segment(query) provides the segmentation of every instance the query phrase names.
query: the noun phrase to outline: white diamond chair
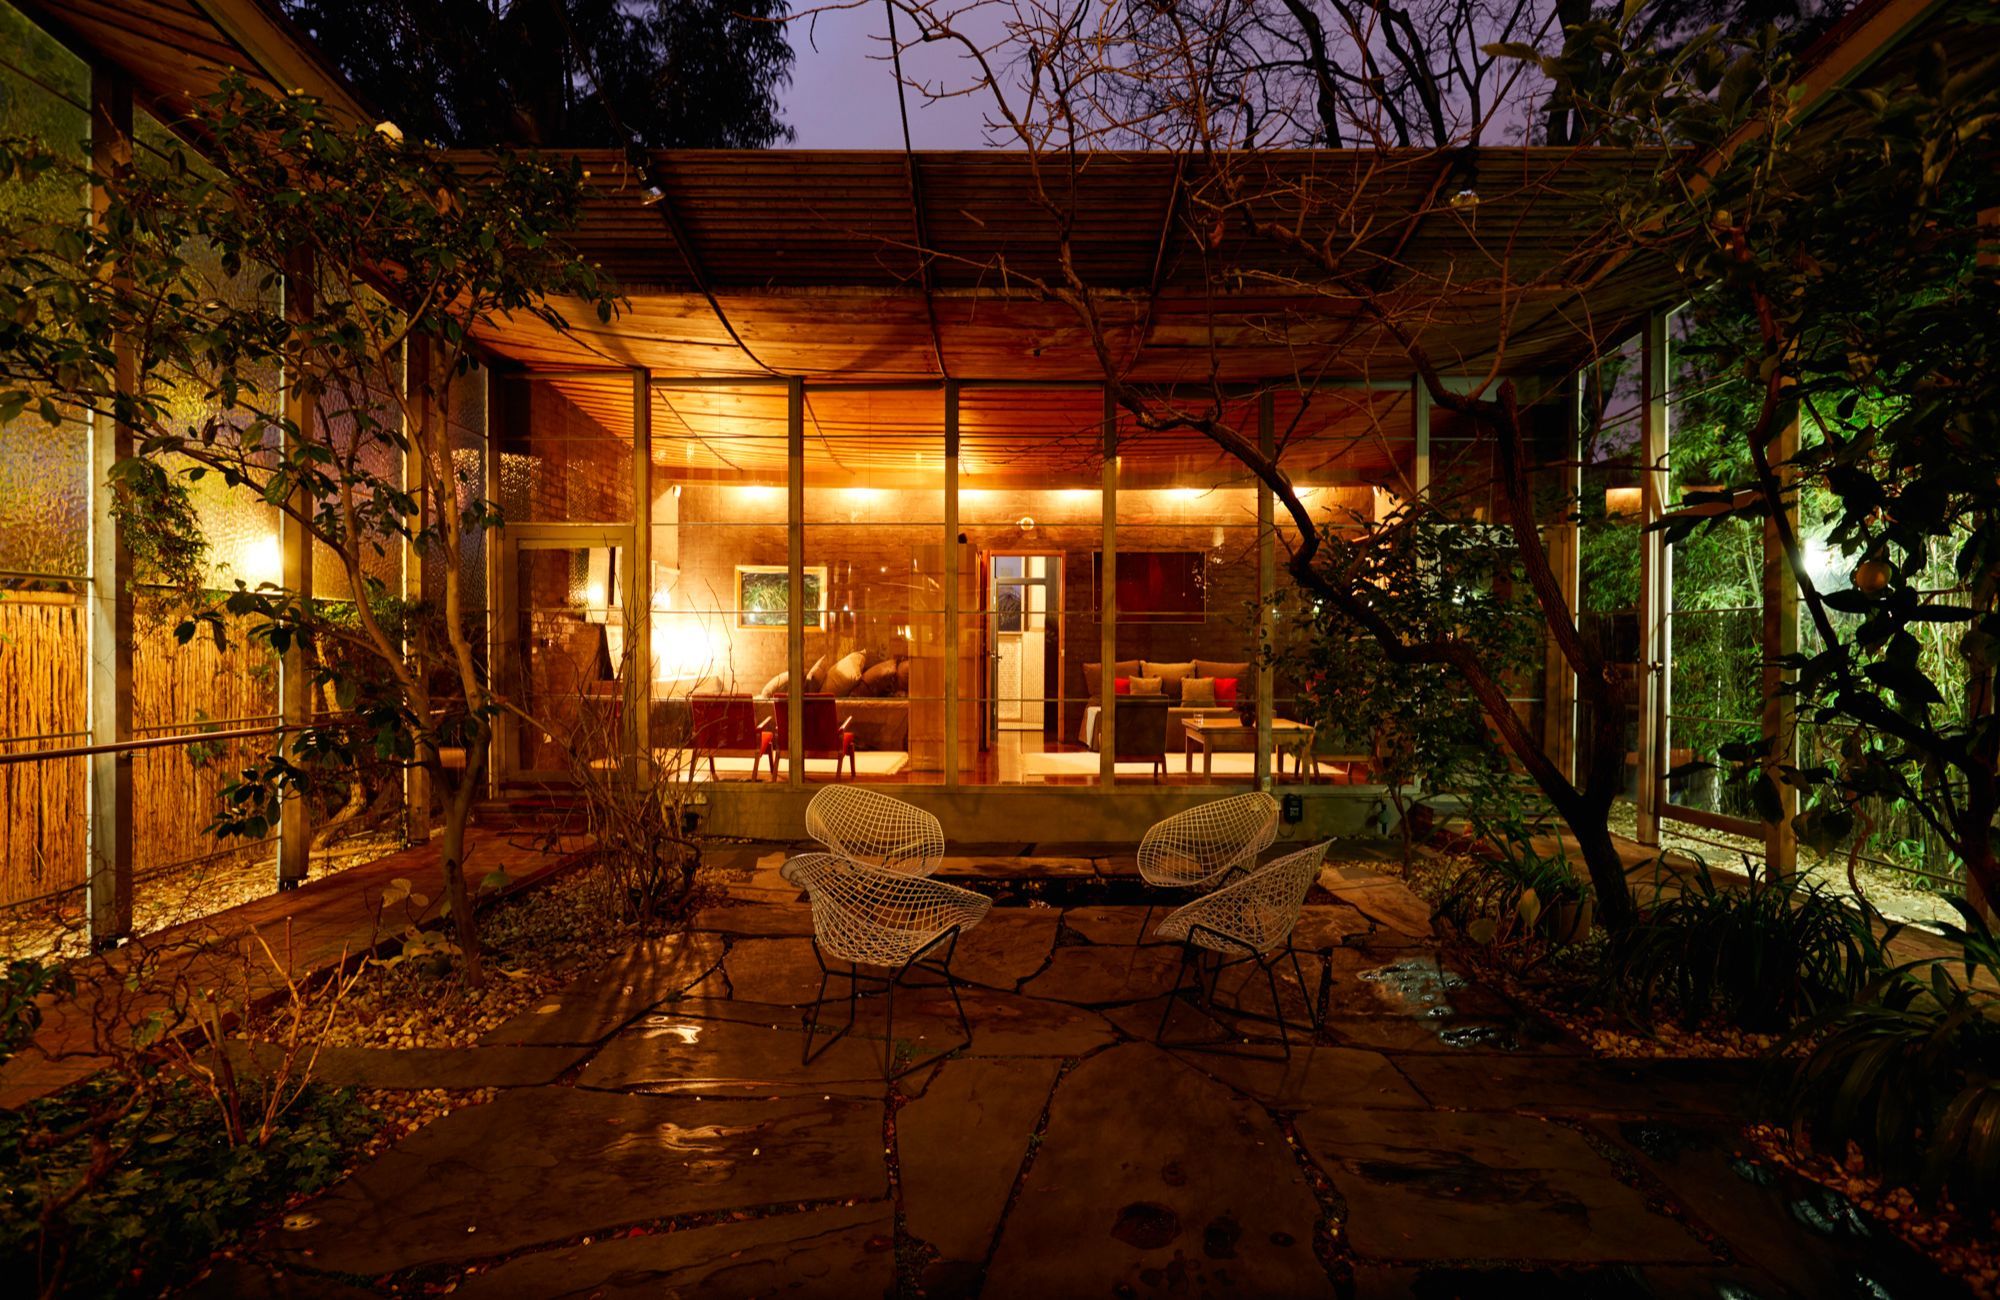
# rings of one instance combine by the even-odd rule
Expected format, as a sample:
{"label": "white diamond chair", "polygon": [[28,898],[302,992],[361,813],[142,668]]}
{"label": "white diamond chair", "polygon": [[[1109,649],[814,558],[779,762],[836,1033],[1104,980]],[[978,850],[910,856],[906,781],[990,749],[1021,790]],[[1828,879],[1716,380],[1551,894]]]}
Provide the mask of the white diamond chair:
{"label": "white diamond chair", "polygon": [[[941,881],[867,867],[831,853],[808,853],[788,859],[780,875],[808,893],[814,921],[814,951],[822,973],[819,989],[806,1015],[802,1062],[810,1064],[830,979],[839,976],[848,979],[848,1022],[821,1045],[822,1052],[854,1027],[862,984],[886,992],[885,1074],[894,1079],[938,1058],[934,1056],[895,1070],[894,989],[915,969],[939,976],[951,994],[967,1048],[973,1035],[950,967],[958,936],[984,919],[993,902],[983,895]],[[829,959],[847,964],[846,971],[829,965]],[[880,968],[884,973],[864,972],[863,967]]]}
{"label": "white diamond chair", "polygon": [[1324,842],[1280,857],[1246,877],[1184,905],[1165,918],[1155,932],[1159,938],[1182,943],[1182,960],[1155,1038],[1165,1044],[1165,1031],[1190,969],[1194,969],[1201,1006],[1244,1019],[1267,1019],[1241,1008],[1240,994],[1250,981],[1246,974],[1236,1007],[1217,1007],[1215,996],[1223,970],[1253,962],[1264,972],[1271,996],[1272,1014],[1285,1055],[1290,1056],[1290,1037],[1275,974],[1276,961],[1289,957],[1301,990],[1312,1004],[1307,1013],[1315,1029],[1320,1022],[1319,1001],[1306,981],[1291,939],[1306,895],[1316,879],[1330,842]]}
{"label": "white diamond chair", "polygon": [[[1137,855],[1138,873],[1147,884],[1161,888],[1187,889],[1224,883],[1233,875],[1251,871],[1259,855],[1275,841],[1280,805],[1270,794],[1259,791],[1214,800],[1166,818],[1152,826],[1142,838]],[[1141,923],[1142,936],[1154,909],[1150,902]]]}
{"label": "white diamond chair", "polygon": [[929,877],[942,862],[946,844],[941,824],[935,816],[903,801],[857,785],[829,785],[820,790],[807,805],[806,834],[828,851],[856,863],[896,874]]}

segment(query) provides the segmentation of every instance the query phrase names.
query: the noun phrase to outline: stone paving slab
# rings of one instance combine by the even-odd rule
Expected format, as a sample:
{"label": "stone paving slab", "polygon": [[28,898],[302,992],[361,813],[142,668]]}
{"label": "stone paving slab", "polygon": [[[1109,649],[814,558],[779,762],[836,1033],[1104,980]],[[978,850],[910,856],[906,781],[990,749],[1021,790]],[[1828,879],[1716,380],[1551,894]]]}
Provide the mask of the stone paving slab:
{"label": "stone paving slab", "polygon": [[1400,881],[1360,867],[1334,865],[1322,869],[1317,882],[1340,902],[1354,908],[1376,925],[1410,938],[1429,939],[1433,936],[1430,908]]}
{"label": "stone paving slab", "polygon": [[[1079,1056],[1110,1044],[1115,1036],[1112,1025],[1098,1012],[1066,1003],[984,990],[963,990],[959,993],[974,1034],[966,1055],[977,1057]],[[963,1040],[950,994],[941,988],[898,991],[895,1032],[897,1039],[912,1048],[919,1057]],[[856,1033],[878,1037],[883,1031],[883,1012],[879,1006],[866,1011]]]}
{"label": "stone paving slab", "polygon": [[1089,1058],[1066,1076],[1056,1090],[1046,1131],[1002,1231],[982,1294],[993,1296],[1332,1296],[1335,1290],[1314,1252],[1313,1231],[1321,1212],[1282,1134],[1263,1112],[1156,1048],[1131,1043]]}
{"label": "stone paving slab", "polygon": [[942,1266],[928,1271],[927,1280],[941,1286],[949,1278],[965,1284],[984,1261],[1061,1065],[1053,1059],[953,1060],[942,1066],[922,1097],[897,1111],[897,1137],[902,1195],[909,1232],[938,1250]]}
{"label": "stone paving slab", "polygon": [[744,1300],[781,1295],[797,1300],[844,1300],[895,1295],[896,1271],[893,1205],[883,1201],[813,1210],[672,1232],[603,1240],[521,1256],[468,1280],[453,1293],[469,1300],[507,1300],[529,1296],[553,1300],[609,1300],[613,1297],[702,1297],[706,1300]]}
{"label": "stone paving slab", "polygon": [[375,1276],[419,1265],[473,1260],[683,1214],[845,1198],[878,1199],[888,1194],[880,1102],[852,1098],[734,1101],[627,1095],[566,1088],[509,1090],[492,1103],[455,1111],[418,1132],[299,1210],[316,1222],[301,1231],[275,1231],[262,1239],[260,1250],[278,1260],[340,1273]]}
{"label": "stone paving slab", "polygon": [[1346,1237],[1363,1260],[1386,1262],[1531,1259],[1564,1263],[1711,1262],[1711,1252],[1674,1220],[1650,1210],[1644,1196],[1618,1179],[1612,1166],[1576,1132],[1551,1121],[1522,1115],[1324,1108],[1303,1112],[1296,1121],[1298,1134],[1347,1202]]}
{"label": "stone paving slab", "polygon": [[599,971],[554,994],[482,1036],[481,1045],[591,1044],[600,1042],[654,1006],[696,983],[722,960],[723,944],[714,935],[674,934],[647,940]]}
{"label": "stone paving slab", "polygon": [[1151,909],[1150,919],[1146,906],[1105,906],[1071,907],[1063,913],[1064,925],[1093,944],[1137,946],[1183,899],[1162,892],[1160,906]]}
{"label": "stone paving slab", "polygon": [[1223,1050],[1178,1052],[1184,1062],[1276,1110],[1294,1111],[1323,1107],[1350,1107],[1427,1108],[1427,1104],[1386,1056],[1374,1051],[1295,1043],[1289,1060]]}
{"label": "stone paving slab", "polygon": [[810,1064],[801,1063],[807,1037],[796,1028],[776,1029],[724,1020],[697,1020],[670,1011],[648,1015],[609,1042],[587,1065],[576,1082],[580,1087],[663,1093],[688,1093],[711,1097],[844,1094],[881,1096],[886,1090],[886,1065],[880,1043],[853,1035],[830,1041],[828,1035],[815,1035],[815,1054]]}
{"label": "stone paving slab", "polygon": [[1417,1019],[1382,1015],[1346,1016],[1336,1013],[1327,1018],[1323,1031],[1337,1044],[1402,1054],[1433,1054],[1453,1057],[1476,1053],[1501,1052],[1574,1058],[1587,1055],[1587,1048],[1552,1025],[1531,1016],[1499,1017],[1457,1016]]}
{"label": "stone paving slab", "polygon": [[975,928],[960,934],[950,968],[962,981],[1010,991],[1043,968],[1053,949],[1061,914],[1056,908],[993,908]]}
{"label": "stone paving slab", "polygon": [[[583,1061],[590,1049],[582,1046],[383,1049],[323,1046],[311,1060],[311,1078],[333,1086],[397,1090],[507,1088],[549,1084]],[[279,1063],[282,1055],[273,1044],[250,1044],[232,1039],[228,1050],[240,1068],[268,1068]]]}
{"label": "stone paving slab", "polygon": [[1293,945],[1301,952],[1321,950],[1364,939],[1377,928],[1359,910],[1349,905],[1337,904],[1309,904],[1303,907],[1293,933]]}
{"label": "stone paving slab", "polygon": [[699,931],[746,937],[811,937],[813,930],[811,910],[802,904],[778,904],[767,901],[735,903],[727,906],[704,908],[691,924]]}
{"label": "stone paving slab", "polygon": [[1436,1300],[1437,1296],[1460,1300],[1764,1300],[1777,1300],[1790,1294],[1765,1275],[1748,1267],[1655,1264],[1643,1266],[1600,1265],[1584,1267],[1436,1265],[1425,1267],[1363,1265],[1355,1270],[1353,1300]]}
{"label": "stone paving slab", "polygon": [[1737,1256],[1783,1282],[1790,1292],[1806,1297],[1849,1295],[1905,1297],[1957,1295],[1961,1289],[1891,1233],[1874,1225],[1842,1196],[1746,1154],[1740,1125],[1726,1120],[1649,1120],[1598,1121],[1591,1127],[1617,1145],[1713,1231],[1726,1237]]}
{"label": "stone paving slab", "polygon": [[1181,959],[1177,949],[1162,947],[1133,947],[1090,945],[1072,945],[1055,948],[1047,968],[1022,986],[1022,992],[1030,996],[1092,1006],[1141,1000],[1170,991]]}
{"label": "stone paving slab", "polygon": [[801,1006],[814,1001],[820,990],[822,971],[810,938],[740,939],[730,947],[722,967],[732,996],[743,1000],[781,1005]]}
{"label": "stone paving slab", "polygon": [[342,1281],[303,1273],[277,1271],[250,1260],[229,1259],[218,1262],[208,1275],[177,1294],[184,1300],[365,1300],[378,1294]]}
{"label": "stone paving slab", "polygon": [[1485,1054],[1456,1058],[1434,1055],[1411,1056],[1400,1063],[1404,1073],[1435,1106],[1453,1110],[1512,1110],[1538,1114],[1627,1115],[1744,1114],[1758,1066],[1753,1062],[1717,1060],[1614,1060]]}

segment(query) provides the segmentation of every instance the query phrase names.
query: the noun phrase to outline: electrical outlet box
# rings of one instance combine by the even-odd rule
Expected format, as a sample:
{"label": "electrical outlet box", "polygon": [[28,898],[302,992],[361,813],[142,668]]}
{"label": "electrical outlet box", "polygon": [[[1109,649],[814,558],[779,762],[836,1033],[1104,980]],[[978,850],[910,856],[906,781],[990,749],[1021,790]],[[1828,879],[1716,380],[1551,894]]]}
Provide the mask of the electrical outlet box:
{"label": "electrical outlet box", "polygon": [[1298,824],[1303,820],[1304,806],[1303,796],[1293,793],[1282,796],[1282,818],[1285,824]]}

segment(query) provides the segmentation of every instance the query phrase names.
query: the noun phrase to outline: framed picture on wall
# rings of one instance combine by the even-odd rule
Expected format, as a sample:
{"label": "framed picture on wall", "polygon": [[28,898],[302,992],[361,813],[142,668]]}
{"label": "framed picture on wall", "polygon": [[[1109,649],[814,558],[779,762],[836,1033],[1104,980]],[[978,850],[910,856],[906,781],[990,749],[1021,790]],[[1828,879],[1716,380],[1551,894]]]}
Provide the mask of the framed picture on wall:
{"label": "framed picture on wall", "polygon": [[[738,628],[782,630],[788,626],[789,602],[789,574],[785,565],[736,565],[735,570],[737,622]],[[803,571],[804,623],[806,627],[824,630],[826,625],[826,594],[828,587],[827,566],[806,566]]]}

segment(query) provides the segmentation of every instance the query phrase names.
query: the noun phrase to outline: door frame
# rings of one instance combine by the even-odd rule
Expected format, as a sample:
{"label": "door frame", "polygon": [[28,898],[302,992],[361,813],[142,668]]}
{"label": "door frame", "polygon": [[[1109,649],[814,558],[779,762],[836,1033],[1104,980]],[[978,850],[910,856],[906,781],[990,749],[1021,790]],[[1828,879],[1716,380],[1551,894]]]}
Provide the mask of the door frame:
{"label": "door frame", "polygon": [[[622,555],[630,555],[633,531],[629,525],[546,523],[510,523],[496,531],[499,598],[492,681],[495,693],[518,704],[523,701],[526,661],[519,637],[519,552],[608,548]],[[518,761],[522,722],[518,714],[503,708],[495,719],[495,752],[492,765],[495,786],[510,782],[569,783],[567,772],[522,767]]]}
{"label": "door frame", "polygon": [[981,724],[981,746],[991,749],[999,740],[998,635],[997,583],[993,576],[993,561],[1002,558],[1042,559],[1048,562],[1043,577],[1008,580],[1011,584],[1043,586],[1046,594],[1044,611],[1045,635],[1054,639],[1056,668],[1054,696],[1050,696],[1045,682],[1039,728],[1019,728],[1023,733],[1039,729],[1046,737],[1051,729],[1050,706],[1055,708],[1055,728],[1059,740],[1065,647],[1062,632],[1062,609],[1065,551],[1055,549],[1013,547],[982,551],[979,560],[984,611],[982,629],[985,687]]}

